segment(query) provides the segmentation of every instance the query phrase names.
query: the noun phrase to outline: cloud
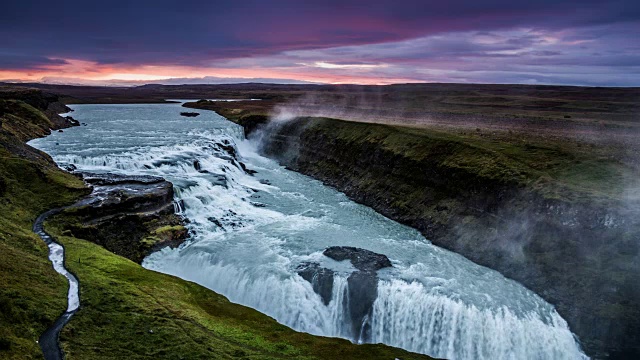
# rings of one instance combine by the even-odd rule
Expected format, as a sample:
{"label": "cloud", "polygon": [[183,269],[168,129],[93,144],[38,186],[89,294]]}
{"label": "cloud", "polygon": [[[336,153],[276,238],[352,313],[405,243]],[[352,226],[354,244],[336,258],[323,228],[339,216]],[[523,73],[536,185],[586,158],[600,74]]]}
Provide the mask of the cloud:
{"label": "cloud", "polygon": [[63,59],[54,59],[42,56],[34,55],[36,56],[29,55],[5,53],[0,50],[0,69],[14,70],[35,69],[46,69],[55,66],[69,64]]}
{"label": "cloud", "polygon": [[[515,79],[574,82],[587,85],[612,73],[611,85],[640,84],[636,67],[640,45],[635,35],[640,32],[640,2],[628,0],[582,0],[522,2],[501,0],[397,1],[354,0],[310,2],[288,0],[204,1],[129,1],[91,2],[70,0],[55,4],[54,14],[50,2],[23,0],[3,4],[0,23],[0,78],[80,77],[93,80],[114,79],[108,73],[145,80],[162,78],[237,77],[277,78],[331,82],[383,83],[394,81],[474,81],[503,82]],[[620,83],[616,74],[625,70],[629,76]]]}

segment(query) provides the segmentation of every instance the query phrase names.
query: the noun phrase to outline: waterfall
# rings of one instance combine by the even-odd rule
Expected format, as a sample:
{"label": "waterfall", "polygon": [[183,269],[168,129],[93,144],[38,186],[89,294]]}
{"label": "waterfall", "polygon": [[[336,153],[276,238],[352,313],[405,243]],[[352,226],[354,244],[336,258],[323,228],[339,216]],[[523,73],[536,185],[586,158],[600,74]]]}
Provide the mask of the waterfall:
{"label": "waterfall", "polygon": [[[74,116],[89,125],[31,141],[33,145],[49,153],[60,164],[73,164],[81,171],[99,171],[162,176],[175,184],[175,210],[189,220],[190,240],[177,249],[166,248],[147,257],[142,266],[193,281],[224,295],[234,302],[255,308],[294,329],[318,335],[346,338],[354,342],[383,343],[438,357],[457,359],[579,359],[586,358],[566,323],[551,306],[529,290],[491,270],[477,265],[461,256],[436,247],[414,230],[385,218],[368,208],[352,202],[342,194],[308,177],[289,171],[256,153],[253,144],[241,140],[243,129],[210,112],[186,121],[179,117],[180,106],[150,104],[146,105],[75,105]],[[349,306],[354,300],[347,278],[355,270],[349,263],[334,261],[322,255],[322,250],[334,245],[359,247],[387,255],[394,267],[378,271],[377,294],[369,312],[359,320],[350,318]],[[301,263],[319,263],[334,273],[329,302],[315,292],[312,284],[296,272]]]}

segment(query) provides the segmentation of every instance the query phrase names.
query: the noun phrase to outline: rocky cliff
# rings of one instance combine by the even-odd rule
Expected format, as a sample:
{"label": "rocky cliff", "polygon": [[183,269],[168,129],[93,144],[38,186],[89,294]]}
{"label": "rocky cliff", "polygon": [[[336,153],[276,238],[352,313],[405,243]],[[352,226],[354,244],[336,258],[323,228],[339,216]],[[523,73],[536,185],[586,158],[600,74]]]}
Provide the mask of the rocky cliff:
{"label": "rocky cliff", "polygon": [[[500,151],[448,135],[384,125],[366,124],[319,118],[299,118],[286,123],[264,125],[263,117],[248,125],[241,122],[249,133],[261,139],[263,153],[278,160],[290,168],[321,180],[388,217],[418,229],[435,244],[459,253],[479,264],[492,268],[532,289],[555,306],[579,337],[586,351],[594,357],[631,358],[640,354],[640,279],[639,262],[640,206],[622,195],[582,188],[569,181],[553,181],[540,173],[534,164],[523,162],[514,155],[516,148]],[[554,149],[547,151],[528,144],[522,150],[529,155],[540,152],[552,157],[543,161],[558,161],[567,156],[567,164],[582,161]],[[617,185],[612,182],[606,186],[614,189]]]}
{"label": "rocky cliff", "polygon": [[91,194],[64,212],[59,220],[59,224],[64,224],[66,234],[78,238],[89,239],[114,253],[139,263],[152,252],[167,246],[176,247],[186,240],[188,233],[181,218],[174,214],[173,185],[162,178],[150,176],[129,176],[110,174],[79,173],[92,189]]}

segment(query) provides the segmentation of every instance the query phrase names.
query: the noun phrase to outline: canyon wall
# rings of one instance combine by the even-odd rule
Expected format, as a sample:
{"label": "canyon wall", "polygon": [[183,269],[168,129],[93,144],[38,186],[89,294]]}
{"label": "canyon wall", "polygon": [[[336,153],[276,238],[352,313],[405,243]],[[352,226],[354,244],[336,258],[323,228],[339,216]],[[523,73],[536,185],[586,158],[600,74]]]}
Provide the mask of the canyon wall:
{"label": "canyon wall", "polygon": [[637,205],[605,197],[596,197],[565,189],[559,190],[541,180],[531,181],[522,165],[500,153],[481,148],[455,139],[385,125],[360,123],[321,118],[298,118],[288,122],[267,124],[264,117],[241,122],[250,137],[260,141],[262,152],[292,169],[320,180],[386,216],[417,229],[435,244],[463,255],[477,263],[492,268],[532,289],[555,306],[577,335],[588,354],[600,358],[630,358],[640,354],[640,283],[638,253],[640,228]]}

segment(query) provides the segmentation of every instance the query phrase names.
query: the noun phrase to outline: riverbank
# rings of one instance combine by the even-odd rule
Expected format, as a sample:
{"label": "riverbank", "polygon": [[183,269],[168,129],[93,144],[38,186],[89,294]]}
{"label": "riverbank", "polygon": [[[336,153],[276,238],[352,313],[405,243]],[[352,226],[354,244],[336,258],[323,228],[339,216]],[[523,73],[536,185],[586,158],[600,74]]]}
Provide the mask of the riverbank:
{"label": "riverbank", "polygon": [[[68,226],[68,215],[49,220],[44,227],[66,248],[66,266],[80,281],[81,307],[61,333],[61,346],[67,358],[85,359],[170,357],[175,358],[237,358],[254,357],[268,359],[292,358],[307,359],[379,358],[428,359],[428,357],[380,345],[355,345],[346,340],[317,337],[293,331],[257,311],[231,303],[224,297],[195,284],[145,269],[135,262],[115,254],[87,239],[78,238]],[[66,308],[67,282],[55,272],[47,258],[47,247],[31,229],[34,219],[45,210],[72,204],[89,192],[81,179],[59,169],[48,155],[24,144],[26,140],[45,135],[60,127],[44,114],[53,99],[38,91],[26,90],[27,98],[14,93],[0,100],[2,128],[0,132],[0,266],[1,279],[0,296],[0,357],[9,359],[42,358],[36,339]],[[43,109],[27,104],[26,99],[42,100]],[[142,238],[155,243],[161,234],[156,232]],[[135,250],[131,257],[139,256]]]}
{"label": "riverbank", "polygon": [[269,113],[276,107],[273,103],[245,102],[197,102],[185,106],[213,110],[242,125],[250,136],[261,137],[263,153],[278,160],[292,169],[317,178],[388,217],[418,229],[436,244],[459,253],[480,264],[493,268],[529,287],[555,306],[578,336],[587,352],[594,357],[634,357],[640,350],[637,346],[640,333],[640,297],[638,263],[638,178],[637,160],[624,141],[599,143],[571,135],[554,137],[529,135],[524,131],[500,131],[480,125],[471,131],[464,127],[397,126],[312,117],[290,117],[280,122],[269,123]]}

